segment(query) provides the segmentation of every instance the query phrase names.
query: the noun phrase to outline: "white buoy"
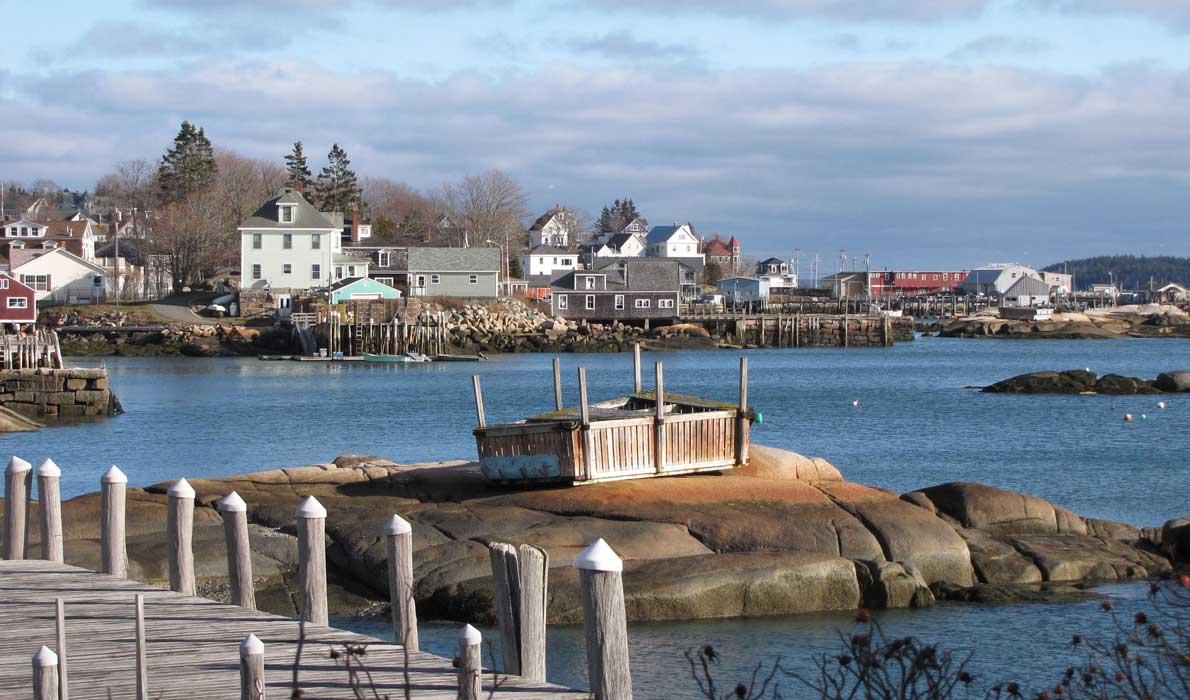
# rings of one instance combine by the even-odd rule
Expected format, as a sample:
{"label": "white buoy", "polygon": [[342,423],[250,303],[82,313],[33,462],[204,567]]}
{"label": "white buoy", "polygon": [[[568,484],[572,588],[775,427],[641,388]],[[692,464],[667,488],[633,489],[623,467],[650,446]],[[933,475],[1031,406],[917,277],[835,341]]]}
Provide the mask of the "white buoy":
{"label": "white buoy", "polygon": [[1147,420],[1147,414],[1141,414],[1141,420]]}
{"label": "white buoy", "polygon": [[858,400],[853,400],[852,402],[852,406],[854,407],[858,407],[860,405],[860,401]]}
{"label": "white buoy", "polygon": [[1161,401],[1157,403],[1157,407],[1162,410],[1164,410],[1167,406],[1166,402],[1162,401]]}
{"label": "white buoy", "polygon": [[1133,415],[1129,413],[1125,413],[1124,416],[1124,421],[1127,422],[1132,422],[1133,420]]}

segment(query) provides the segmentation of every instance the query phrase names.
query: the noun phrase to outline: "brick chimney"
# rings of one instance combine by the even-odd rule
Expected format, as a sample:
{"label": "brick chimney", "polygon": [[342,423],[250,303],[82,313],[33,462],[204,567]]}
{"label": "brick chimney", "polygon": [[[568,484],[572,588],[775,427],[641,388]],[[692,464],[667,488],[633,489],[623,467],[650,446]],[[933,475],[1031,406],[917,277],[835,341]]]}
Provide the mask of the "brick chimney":
{"label": "brick chimney", "polygon": [[361,217],[358,203],[352,205],[351,242],[357,245],[360,241],[360,219]]}

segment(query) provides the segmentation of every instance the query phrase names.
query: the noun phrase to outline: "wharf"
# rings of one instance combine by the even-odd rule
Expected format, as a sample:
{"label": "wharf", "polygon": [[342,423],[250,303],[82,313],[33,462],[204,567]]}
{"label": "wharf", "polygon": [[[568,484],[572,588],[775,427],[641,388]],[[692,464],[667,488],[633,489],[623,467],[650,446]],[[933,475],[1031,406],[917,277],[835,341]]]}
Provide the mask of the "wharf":
{"label": "wharf", "polygon": [[[165,590],[76,567],[40,560],[0,561],[0,650],[0,697],[31,697],[32,656],[42,644],[55,649],[55,598],[64,599],[69,696],[74,700],[136,698],[135,593],[144,595],[149,698],[162,699],[240,699],[239,643],[253,633],[264,643],[267,697],[290,697],[301,625],[295,620]],[[306,625],[299,675],[303,698],[356,698],[341,660],[344,644],[369,645],[363,661],[380,697],[404,697],[404,652],[401,647],[367,636],[327,627]],[[419,652],[410,652],[408,666],[413,699],[455,700],[458,690],[457,672],[450,660]],[[496,697],[512,700],[586,698],[589,694],[514,677],[500,676]],[[494,676],[484,673],[483,697],[490,692]],[[341,653],[338,661],[330,657],[332,647]]]}

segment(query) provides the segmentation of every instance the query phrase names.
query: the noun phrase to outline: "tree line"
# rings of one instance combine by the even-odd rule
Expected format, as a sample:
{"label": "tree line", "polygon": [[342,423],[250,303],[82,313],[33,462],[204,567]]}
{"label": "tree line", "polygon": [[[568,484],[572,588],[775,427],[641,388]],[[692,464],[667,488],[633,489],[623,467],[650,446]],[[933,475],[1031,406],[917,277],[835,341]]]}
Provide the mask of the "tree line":
{"label": "tree line", "polygon": [[1087,290],[1092,284],[1107,284],[1113,282],[1122,289],[1149,289],[1151,283],[1155,289],[1171,282],[1190,284],[1190,257],[1115,255],[1093,257],[1056,263],[1045,268],[1046,272],[1072,273],[1078,290]]}

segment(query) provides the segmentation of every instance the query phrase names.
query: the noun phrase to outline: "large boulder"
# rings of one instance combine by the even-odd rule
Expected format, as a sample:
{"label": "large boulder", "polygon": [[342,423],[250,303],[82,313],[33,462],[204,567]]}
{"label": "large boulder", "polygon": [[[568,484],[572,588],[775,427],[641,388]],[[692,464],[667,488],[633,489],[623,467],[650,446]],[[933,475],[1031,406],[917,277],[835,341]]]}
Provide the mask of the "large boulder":
{"label": "large boulder", "polygon": [[842,481],[843,477],[838,469],[822,458],[809,458],[794,452],[760,445],[751,445],[749,449],[749,460],[748,464],[735,470],[735,474],[759,479],[780,480],[799,480],[812,483],[823,481]]}
{"label": "large boulder", "polygon": [[1152,383],[1141,379],[1115,374],[1103,375],[1096,383],[1093,390],[1098,394],[1111,395],[1131,395],[1160,393],[1160,390],[1156,389]]}
{"label": "large boulder", "polygon": [[1061,372],[1048,371],[1029,373],[1012,377],[983,388],[983,392],[994,393],[1043,394],[1075,394],[1093,391],[1097,376],[1092,372],[1081,370],[1070,370]]}
{"label": "large boulder", "polygon": [[1161,391],[1173,393],[1179,393],[1190,392],[1190,370],[1161,373],[1154,382],[1154,386]]}
{"label": "large boulder", "polygon": [[973,528],[995,533],[1086,534],[1088,528],[1082,518],[1065,509],[1039,498],[986,485],[966,482],[953,482],[915,491],[931,501],[939,513],[951,519],[960,527]]}
{"label": "large boulder", "polygon": [[1161,545],[1164,551],[1175,561],[1181,563],[1190,563],[1190,518],[1179,518],[1167,521],[1163,526],[1161,532]]}

